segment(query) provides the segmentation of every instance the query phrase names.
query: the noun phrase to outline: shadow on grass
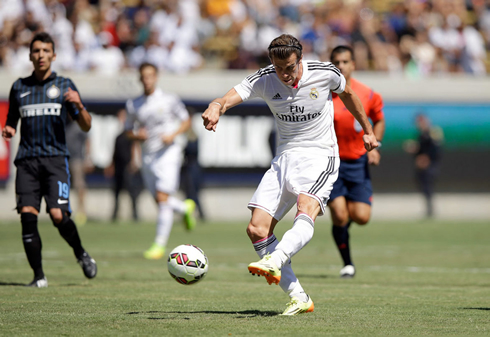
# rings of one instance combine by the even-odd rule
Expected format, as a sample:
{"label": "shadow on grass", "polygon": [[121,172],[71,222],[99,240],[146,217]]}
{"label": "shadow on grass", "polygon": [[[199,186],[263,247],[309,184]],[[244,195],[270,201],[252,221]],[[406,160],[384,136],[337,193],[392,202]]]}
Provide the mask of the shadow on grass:
{"label": "shadow on grass", "polygon": [[213,314],[224,315],[222,314],[231,315],[238,315],[234,318],[241,318],[264,317],[268,317],[275,316],[279,315],[279,312],[271,311],[250,310],[238,311],[211,311],[205,310],[207,311],[138,311],[125,313],[128,315],[134,315],[157,314],[163,314],[161,315],[170,314],[177,314],[177,316],[171,317],[148,317],[148,319],[153,320],[178,319],[190,320],[190,317],[184,317],[178,315],[206,314]]}
{"label": "shadow on grass", "polygon": [[339,276],[335,275],[336,276],[328,275],[310,274],[296,274],[296,277],[299,279],[307,278],[320,279],[335,278],[339,278]]}
{"label": "shadow on grass", "polygon": [[0,280],[0,286],[25,286],[27,285],[23,283],[9,282],[1,282]]}
{"label": "shadow on grass", "polygon": [[468,310],[477,310],[486,311],[490,311],[490,307],[463,307],[465,308],[461,308],[459,309]]}

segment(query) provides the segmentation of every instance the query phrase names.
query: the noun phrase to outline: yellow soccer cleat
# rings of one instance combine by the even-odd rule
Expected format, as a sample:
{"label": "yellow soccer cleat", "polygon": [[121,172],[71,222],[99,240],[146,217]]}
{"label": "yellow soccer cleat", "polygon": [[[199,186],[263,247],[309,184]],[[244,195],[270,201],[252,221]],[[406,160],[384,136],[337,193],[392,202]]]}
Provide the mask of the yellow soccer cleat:
{"label": "yellow soccer cleat", "polygon": [[273,260],[270,254],[268,254],[259,261],[249,264],[248,268],[249,272],[253,275],[257,274],[259,276],[261,275],[265,277],[270,286],[272,283],[279,284],[281,277],[281,272]]}
{"label": "yellow soccer cleat", "polygon": [[195,228],[196,224],[196,219],[194,215],[194,212],[196,207],[196,203],[191,199],[186,199],[184,202],[186,206],[186,210],[184,214],[184,223],[186,227],[187,230],[192,230]]}
{"label": "yellow soccer cleat", "polygon": [[281,315],[288,316],[299,315],[297,314],[312,312],[314,311],[314,304],[310,297],[308,295],[308,301],[304,302],[300,300],[296,297],[291,298],[291,301],[287,304],[287,308],[286,309]]}
{"label": "yellow soccer cleat", "polygon": [[164,255],[165,251],[165,247],[160,245],[156,243],[153,243],[151,247],[146,251],[144,253],[144,257],[147,259],[154,260],[161,259]]}

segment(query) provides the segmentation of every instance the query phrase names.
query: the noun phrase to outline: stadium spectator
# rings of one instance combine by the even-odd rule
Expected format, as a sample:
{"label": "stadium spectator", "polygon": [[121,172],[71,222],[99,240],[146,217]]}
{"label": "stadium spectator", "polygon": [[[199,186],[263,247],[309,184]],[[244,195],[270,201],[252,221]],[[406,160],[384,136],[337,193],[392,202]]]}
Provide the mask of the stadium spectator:
{"label": "stadium spectator", "polygon": [[[275,283],[280,285],[283,291],[289,295],[291,300],[282,315],[293,315],[313,311],[314,307],[312,300],[304,291],[291,267],[291,258],[303,248],[313,238],[314,224],[317,216],[323,214],[334,182],[337,178],[339,165],[338,150],[333,124],[333,108],[331,93],[337,93],[365,132],[362,139],[367,150],[372,150],[378,146],[377,140],[359,99],[345,81],[343,76],[333,64],[302,59],[302,46],[296,38],[290,35],[284,34],[272,40],[268,49],[272,64],[247,77],[222,97],[212,101],[202,115],[204,127],[210,131],[216,131],[220,116],[229,109],[249,99],[256,97],[262,98],[269,106],[277,124],[278,141],[276,155],[271,163],[271,168],[266,172],[248,205],[253,214],[246,232],[261,260],[250,264],[248,268],[251,273],[265,276],[269,284]],[[276,225],[296,203],[297,211],[292,228],[287,231],[279,243],[273,232]]]}
{"label": "stadium spectator", "polygon": [[9,109],[6,125],[2,132],[2,137],[8,142],[15,136],[19,119],[21,120],[20,142],[18,152],[14,162],[17,168],[16,181],[17,212],[21,214],[22,234],[25,252],[30,265],[34,272],[34,279],[28,286],[41,288],[49,286],[42,267],[41,240],[38,230],[38,217],[42,197],[46,203],[46,210],[49,214],[54,226],[58,228],[59,233],[71,247],[87,278],[95,278],[97,271],[96,263],[83,248],[75,223],[70,217],[71,209],[69,201],[70,183],[70,174],[68,162],[69,155],[65,140],[65,123],[68,113],[75,120],[83,131],[88,132],[91,127],[91,117],[84,105],[74,84],[70,79],[58,76],[51,69],[51,64],[55,57],[55,43],[47,33],[40,33],[35,35],[30,45],[30,58],[35,69],[31,76],[19,79],[13,84],[9,98]]}
{"label": "stadium spectator", "polygon": [[98,35],[100,46],[101,44],[102,48],[97,48],[91,52],[89,64],[89,67],[99,74],[108,75],[115,75],[119,73],[125,66],[125,59],[124,55],[121,50],[117,47],[111,45],[113,39],[112,35],[108,32],[103,31]]}
{"label": "stadium spectator", "polygon": [[126,125],[127,137],[142,144],[142,173],[146,186],[154,198],[158,206],[158,211],[155,241],[149,249],[143,253],[146,259],[161,259],[164,255],[166,246],[173,224],[173,215],[174,211],[184,216],[184,221],[188,230],[194,229],[196,222],[193,213],[196,206],[195,202],[189,198],[184,201],[179,200],[174,195],[178,188],[179,184],[185,138],[183,134],[191,127],[191,120],[188,112],[181,100],[175,95],[164,92],[157,87],[158,69],[153,64],[145,63],[140,66],[140,79],[145,93],[135,99],[128,100],[126,106],[127,116]]}
{"label": "stadium spectator", "polygon": [[148,40],[144,44],[133,49],[129,55],[129,64],[134,68],[138,68],[141,64],[146,63],[151,63],[155,65],[159,70],[164,70],[167,65],[169,61],[169,53],[167,49],[158,44],[158,39],[159,33],[156,31],[151,31]]}
{"label": "stadium spectator", "polygon": [[409,153],[414,155],[415,175],[417,183],[425,198],[426,204],[426,216],[429,218],[434,215],[433,204],[434,185],[436,177],[439,172],[439,167],[441,156],[441,148],[444,138],[442,130],[440,127],[431,126],[429,118],[425,115],[421,113],[416,116],[416,124],[419,135],[417,141],[409,140],[404,143],[404,150]]}
{"label": "stadium spectator", "polygon": [[[65,7],[65,15],[72,23],[76,42],[83,45],[81,49],[98,50],[96,35],[107,31],[112,37],[110,44],[121,49],[128,60],[133,48],[144,45],[153,30],[158,32],[158,45],[169,51],[166,71],[185,73],[201,67],[207,63],[226,68],[252,68],[268,63],[266,49],[270,38],[284,31],[300,37],[312,47],[311,55],[317,55],[319,60],[326,61],[333,47],[347,44],[353,46],[358,71],[371,70],[385,72],[405,73],[411,76],[428,76],[434,73],[449,72],[462,72],[479,75],[486,74],[490,62],[486,55],[490,50],[490,11],[483,1],[445,0],[420,1],[416,0],[396,1],[391,5],[383,1],[331,1],[317,2],[290,0],[275,1],[269,0],[168,0],[142,4],[128,1],[110,0],[95,2],[87,0],[66,1],[52,0],[45,2],[38,0],[26,0],[26,7],[21,0],[10,0],[0,3],[0,27],[11,49],[16,47],[12,26],[27,25],[27,30],[50,30],[61,48],[63,43],[58,40],[59,23],[55,25],[52,12],[58,7]],[[433,50],[429,46],[437,50],[435,61],[431,64]],[[407,44],[415,49],[407,52]],[[7,62],[0,60],[1,64],[8,67]]]}
{"label": "stadium spectator", "polygon": [[[372,188],[368,165],[379,165],[381,157],[377,148],[369,152],[362,146],[362,138],[363,132],[361,127],[347,109],[338,95],[333,93],[334,112],[334,126],[339,146],[339,154],[340,160],[339,176],[333,187],[328,204],[333,224],[332,233],[344,264],[339,274],[343,278],[353,278],[356,271],[351,258],[349,235],[349,228],[352,222],[364,225],[369,222],[371,214]],[[383,108],[383,102],[381,96],[370,88],[352,77],[355,66],[353,51],[349,46],[338,46],[331,52],[331,61],[343,74],[347,83],[358,96],[363,104],[364,110],[373,123],[374,134],[380,145],[383,138],[385,127]]]}

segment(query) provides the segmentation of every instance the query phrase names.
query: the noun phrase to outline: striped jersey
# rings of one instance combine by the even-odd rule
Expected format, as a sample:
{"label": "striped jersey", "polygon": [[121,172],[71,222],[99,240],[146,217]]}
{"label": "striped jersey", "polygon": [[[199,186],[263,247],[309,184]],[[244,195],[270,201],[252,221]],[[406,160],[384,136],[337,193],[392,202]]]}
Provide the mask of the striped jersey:
{"label": "striped jersey", "polygon": [[[128,100],[126,104],[127,116],[125,127],[126,130],[132,130],[141,127],[146,129],[148,138],[142,145],[142,149],[144,154],[154,153],[166,147],[162,139],[162,135],[174,133],[180,126],[180,124],[189,118],[189,114],[184,104],[177,95],[164,92],[158,88],[150,95],[142,95],[135,99]],[[186,142],[185,135],[180,134],[175,139],[174,144],[179,146],[184,147]]]}
{"label": "striped jersey", "polygon": [[68,88],[78,91],[72,81],[68,78],[61,77],[52,72],[50,76],[42,82],[38,81],[34,75],[24,78],[19,78],[12,86],[9,97],[9,108],[6,125],[10,126],[16,129],[19,119],[21,120],[20,141],[15,161],[25,158],[36,157],[69,156],[69,152],[66,145],[65,126],[68,112],[75,121],[79,116],[79,112],[73,103],[64,101],[64,94]]}
{"label": "striped jersey", "polygon": [[277,155],[287,150],[299,148],[320,148],[330,151],[329,155],[338,156],[338,146],[333,124],[334,112],[333,114],[332,92],[340,93],[344,91],[346,83],[344,76],[332,63],[326,62],[302,60],[303,74],[297,86],[293,88],[283,83],[278,77],[272,64],[261,69],[247,77],[239,84],[234,87],[243,101],[256,97],[263,98],[268,105],[276,121],[278,136]]}

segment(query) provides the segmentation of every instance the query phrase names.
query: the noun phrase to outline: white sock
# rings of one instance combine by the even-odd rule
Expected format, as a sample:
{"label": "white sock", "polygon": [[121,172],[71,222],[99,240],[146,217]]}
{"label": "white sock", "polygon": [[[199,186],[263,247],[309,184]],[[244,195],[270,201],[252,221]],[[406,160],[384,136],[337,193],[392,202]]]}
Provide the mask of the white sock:
{"label": "white sock", "polygon": [[181,214],[184,214],[186,210],[186,206],[184,202],[172,196],[169,196],[167,202],[174,211]]}
{"label": "white sock", "polygon": [[162,246],[166,246],[173,224],[173,210],[170,205],[166,202],[160,202],[158,205],[158,215],[157,220],[156,235],[155,242]]}
{"label": "white sock", "polygon": [[[284,265],[281,270],[281,279],[279,285],[283,291],[289,295],[290,297],[295,296],[300,293],[304,291],[292,268],[290,259]],[[253,243],[255,251],[261,259],[268,253],[273,253],[278,243],[278,241],[274,234],[262,240]]]}
{"label": "white sock", "polygon": [[306,246],[313,236],[314,230],[314,223],[313,219],[304,213],[299,213],[294,220],[293,227],[285,233],[282,239],[277,246],[276,250],[280,250],[289,258],[293,257],[296,254],[305,246]]}

